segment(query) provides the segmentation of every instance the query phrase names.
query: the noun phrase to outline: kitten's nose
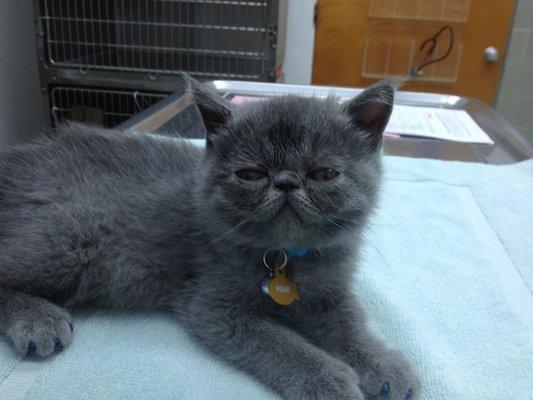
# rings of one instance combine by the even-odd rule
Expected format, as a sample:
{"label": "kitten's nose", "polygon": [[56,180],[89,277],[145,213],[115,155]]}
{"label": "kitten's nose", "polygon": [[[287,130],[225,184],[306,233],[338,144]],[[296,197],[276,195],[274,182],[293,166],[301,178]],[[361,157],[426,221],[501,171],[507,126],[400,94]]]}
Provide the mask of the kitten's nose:
{"label": "kitten's nose", "polygon": [[295,172],[291,171],[283,171],[279,173],[274,177],[274,187],[282,191],[287,193],[295,189],[300,188],[301,184],[300,178]]}

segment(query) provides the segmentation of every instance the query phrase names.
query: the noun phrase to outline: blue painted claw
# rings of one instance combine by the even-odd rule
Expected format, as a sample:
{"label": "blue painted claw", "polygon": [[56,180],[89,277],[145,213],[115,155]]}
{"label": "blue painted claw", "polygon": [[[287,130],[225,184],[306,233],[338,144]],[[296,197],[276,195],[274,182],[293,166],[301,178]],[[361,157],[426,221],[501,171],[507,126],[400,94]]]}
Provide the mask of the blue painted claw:
{"label": "blue painted claw", "polygon": [[54,337],[54,349],[58,351],[62,350],[63,348],[63,347],[62,343],[60,339],[56,337],[55,339]]}
{"label": "blue painted claw", "polygon": [[380,395],[387,396],[390,394],[390,388],[388,383],[384,383],[381,388]]}
{"label": "blue painted claw", "polygon": [[28,340],[27,346],[28,350],[28,354],[34,354],[36,352],[37,348],[36,343],[34,341],[30,340],[29,342]]}
{"label": "blue painted claw", "polygon": [[405,399],[403,400],[411,400],[412,398],[412,394],[413,396],[412,390],[409,390],[406,395]]}

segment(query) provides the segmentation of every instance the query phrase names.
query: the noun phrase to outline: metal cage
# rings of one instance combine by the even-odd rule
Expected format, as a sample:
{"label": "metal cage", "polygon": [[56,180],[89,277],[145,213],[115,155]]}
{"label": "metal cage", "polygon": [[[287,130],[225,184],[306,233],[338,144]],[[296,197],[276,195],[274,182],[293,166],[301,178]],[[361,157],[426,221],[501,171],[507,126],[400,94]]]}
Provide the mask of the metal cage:
{"label": "metal cage", "polygon": [[135,91],[71,87],[53,87],[50,92],[51,111],[53,123],[56,125],[61,122],[67,120],[90,123],[110,128],[114,127],[166,97],[166,94]]}
{"label": "metal cage", "polygon": [[41,0],[39,19],[42,31],[45,62],[49,67],[74,68],[81,71],[94,70],[142,72],[150,75],[188,73],[196,76],[254,80],[263,79],[275,68],[276,48],[279,0],[248,1],[232,0]]}

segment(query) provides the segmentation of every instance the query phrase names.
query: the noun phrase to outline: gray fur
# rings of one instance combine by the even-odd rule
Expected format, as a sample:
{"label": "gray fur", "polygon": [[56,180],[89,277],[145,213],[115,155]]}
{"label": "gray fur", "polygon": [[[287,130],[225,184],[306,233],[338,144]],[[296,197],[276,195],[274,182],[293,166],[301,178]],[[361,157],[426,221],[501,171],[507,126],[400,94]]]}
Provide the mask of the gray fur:
{"label": "gray fur", "polygon": [[[115,307],[174,309],[184,326],[216,354],[264,383],[288,399],[345,399],[386,398],[403,400],[418,397],[419,381],[408,362],[399,352],[386,348],[366,329],[364,314],[354,298],[351,285],[364,226],[376,202],[381,172],[380,151],[382,132],[392,109],[394,87],[388,82],[378,84],[342,107],[334,100],[286,96],[234,109],[196,82],[190,80],[208,130],[206,149],[197,148],[180,141],[111,131],[71,124],[30,144],[0,152],[0,332],[8,336],[20,352],[34,351],[43,357],[69,344],[71,338],[69,309],[86,304]],[[262,294],[259,287],[267,272],[260,259],[267,248],[310,246],[311,250],[304,257],[291,257],[285,272],[299,285],[301,300],[284,308]],[[329,181],[318,182],[306,177],[307,171],[321,167],[335,168],[341,175]],[[260,167],[269,173],[261,181],[245,181],[237,177],[235,170]],[[272,184],[289,178],[292,190],[286,193]]]}

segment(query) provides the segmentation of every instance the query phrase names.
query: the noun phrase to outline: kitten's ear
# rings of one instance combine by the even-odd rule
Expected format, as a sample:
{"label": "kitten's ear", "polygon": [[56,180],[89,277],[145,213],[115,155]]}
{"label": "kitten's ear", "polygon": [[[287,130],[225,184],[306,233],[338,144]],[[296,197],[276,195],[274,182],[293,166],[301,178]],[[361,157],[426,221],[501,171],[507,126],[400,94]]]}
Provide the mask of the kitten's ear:
{"label": "kitten's ear", "polygon": [[201,83],[189,76],[184,75],[183,78],[188,85],[188,89],[194,96],[195,101],[198,107],[203,120],[204,125],[206,129],[206,141],[209,144],[213,134],[215,134],[218,129],[229,121],[232,116],[230,104],[210,87]]}
{"label": "kitten's ear", "polygon": [[371,150],[378,150],[381,146],[383,139],[383,132],[389,120],[392,111],[395,91],[401,82],[392,80],[384,80],[379,82],[367,89],[355,98],[344,104],[343,109],[351,118],[355,127],[366,135],[365,141],[369,146]]}

